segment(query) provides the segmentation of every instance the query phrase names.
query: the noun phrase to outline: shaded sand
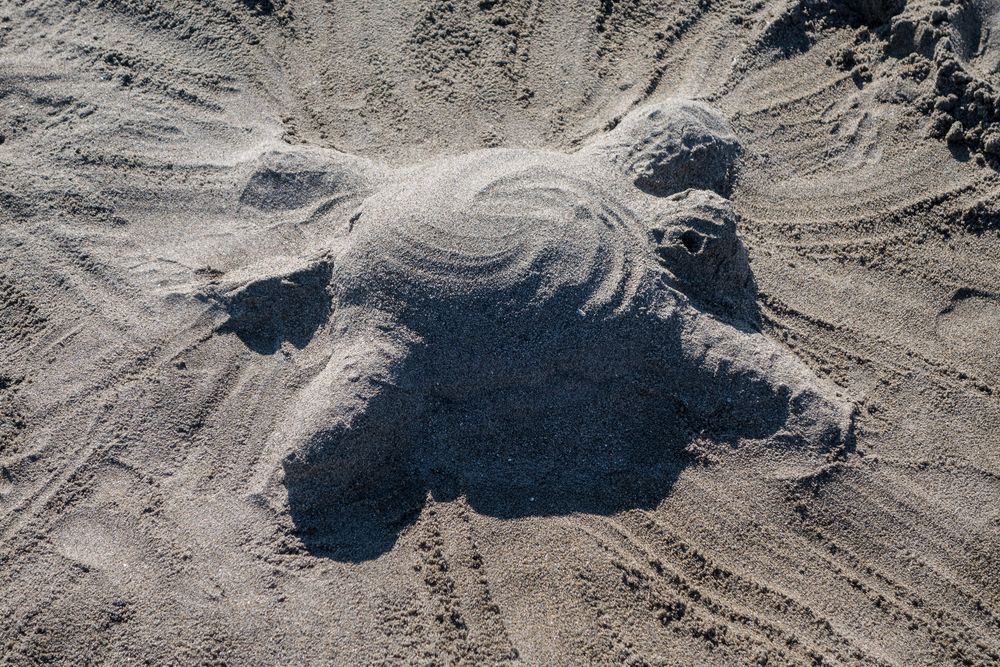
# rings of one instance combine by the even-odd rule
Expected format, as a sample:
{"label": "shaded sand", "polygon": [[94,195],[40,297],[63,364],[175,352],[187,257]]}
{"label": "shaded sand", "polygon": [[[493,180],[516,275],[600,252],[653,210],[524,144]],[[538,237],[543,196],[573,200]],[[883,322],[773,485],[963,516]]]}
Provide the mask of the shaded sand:
{"label": "shaded sand", "polygon": [[994,7],[985,2],[545,3],[376,3],[275,0],[71,3],[49,0],[0,7],[0,547],[0,661],[4,664],[498,664],[995,664],[1000,661],[1000,450],[998,116]]}

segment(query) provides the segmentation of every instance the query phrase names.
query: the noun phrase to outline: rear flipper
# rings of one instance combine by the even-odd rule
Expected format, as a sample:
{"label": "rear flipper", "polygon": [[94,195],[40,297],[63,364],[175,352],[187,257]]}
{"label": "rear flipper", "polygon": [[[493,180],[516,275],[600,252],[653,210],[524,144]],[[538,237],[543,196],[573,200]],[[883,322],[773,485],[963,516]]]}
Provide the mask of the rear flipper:
{"label": "rear flipper", "polygon": [[295,533],[311,553],[324,553],[342,560],[366,560],[390,550],[400,531],[424,502],[423,488],[412,478],[409,460],[410,447],[403,418],[410,418],[413,409],[402,406],[410,394],[398,381],[414,337],[406,328],[392,327],[376,313],[349,308],[336,311],[326,335],[330,335],[333,352],[323,369],[288,402],[289,408],[271,435],[247,500],[265,512],[290,515]]}
{"label": "rear flipper", "polygon": [[[412,338],[407,332],[367,323],[339,334],[334,340],[334,351],[326,366],[297,396],[293,410],[273,436],[286,454],[282,463],[286,486],[307,484],[326,494],[349,495],[367,495],[402,463],[408,451],[398,409],[408,394],[399,384],[399,371],[406,358]],[[338,313],[338,321],[363,320],[359,314]]]}
{"label": "rear flipper", "polygon": [[334,317],[334,351],[324,369],[299,393],[288,416],[272,436],[272,450],[286,452],[281,465],[283,477],[276,475],[287,491],[288,509],[299,537],[313,553],[327,553],[346,560],[366,560],[390,549],[400,530],[421,507],[425,496],[419,482],[413,478],[409,459],[411,446],[406,420],[416,418],[417,407],[410,405],[412,393],[400,384],[400,374],[414,339],[407,329],[381,321],[369,311],[362,313],[348,308]]}

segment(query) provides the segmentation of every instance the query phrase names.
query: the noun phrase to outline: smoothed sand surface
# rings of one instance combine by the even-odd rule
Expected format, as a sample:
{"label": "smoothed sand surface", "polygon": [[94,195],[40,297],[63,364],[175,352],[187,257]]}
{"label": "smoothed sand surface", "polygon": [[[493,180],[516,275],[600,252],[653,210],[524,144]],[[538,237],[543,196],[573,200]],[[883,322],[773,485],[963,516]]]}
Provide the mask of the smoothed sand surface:
{"label": "smoothed sand surface", "polygon": [[1000,663],[1000,176],[1000,103],[995,3],[863,0],[732,2],[323,2],[319,0],[24,1],[0,6],[0,664],[768,664],[987,665]]}

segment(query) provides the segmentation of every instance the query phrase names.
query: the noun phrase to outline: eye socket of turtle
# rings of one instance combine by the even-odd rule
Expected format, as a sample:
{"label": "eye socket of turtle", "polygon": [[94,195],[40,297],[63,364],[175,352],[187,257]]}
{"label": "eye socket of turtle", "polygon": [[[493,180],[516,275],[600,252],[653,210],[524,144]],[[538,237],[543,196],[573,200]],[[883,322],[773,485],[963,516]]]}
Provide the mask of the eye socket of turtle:
{"label": "eye socket of turtle", "polygon": [[656,253],[662,265],[678,278],[690,283],[703,283],[706,290],[714,290],[713,281],[721,277],[726,265],[732,262],[739,263],[740,258],[735,238],[730,237],[725,229],[715,229],[705,221],[688,218],[676,221],[676,225],[652,232]]}
{"label": "eye socket of turtle", "polygon": [[689,254],[696,255],[700,253],[704,247],[705,239],[702,235],[692,229],[683,231],[679,239]]}
{"label": "eye socket of turtle", "polygon": [[728,203],[720,197],[699,191],[689,191],[672,199],[677,208],[656,218],[655,225],[649,229],[650,241],[659,263],[669,274],[667,281],[673,287],[686,295],[700,307],[730,319],[755,322],[755,287],[746,251],[736,232],[736,217]]}

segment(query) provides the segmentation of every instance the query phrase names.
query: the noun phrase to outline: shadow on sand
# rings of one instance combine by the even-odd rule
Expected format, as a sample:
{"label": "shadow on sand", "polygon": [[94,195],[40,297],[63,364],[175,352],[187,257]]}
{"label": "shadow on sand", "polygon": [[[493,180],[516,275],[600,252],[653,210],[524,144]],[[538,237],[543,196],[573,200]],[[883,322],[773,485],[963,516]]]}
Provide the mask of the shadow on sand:
{"label": "shadow on sand", "polygon": [[608,515],[632,508],[655,508],[669,493],[680,472],[693,460],[685,448],[698,436],[722,442],[769,437],[788,419],[788,395],[747,374],[707,372],[681,354],[679,322],[629,317],[587,324],[549,320],[501,331],[473,321],[463,330],[437,334],[438,345],[415,348],[398,375],[398,381],[377,396],[357,423],[329,438],[328,450],[311,461],[290,460],[284,466],[291,515],[300,538],[311,554],[354,563],[374,558],[391,549],[401,532],[415,520],[428,495],[441,502],[464,496],[475,511],[499,518],[563,515],[579,512]]}
{"label": "shadow on sand", "polygon": [[327,290],[330,274],[329,266],[321,265],[286,276],[274,277],[252,283],[223,301],[229,318],[217,331],[221,334],[233,333],[250,349],[259,354],[270,355],[278,351],[285,340],[298,349],[305,348],[318,329],[328,318],[331,311],[331,298]]}

